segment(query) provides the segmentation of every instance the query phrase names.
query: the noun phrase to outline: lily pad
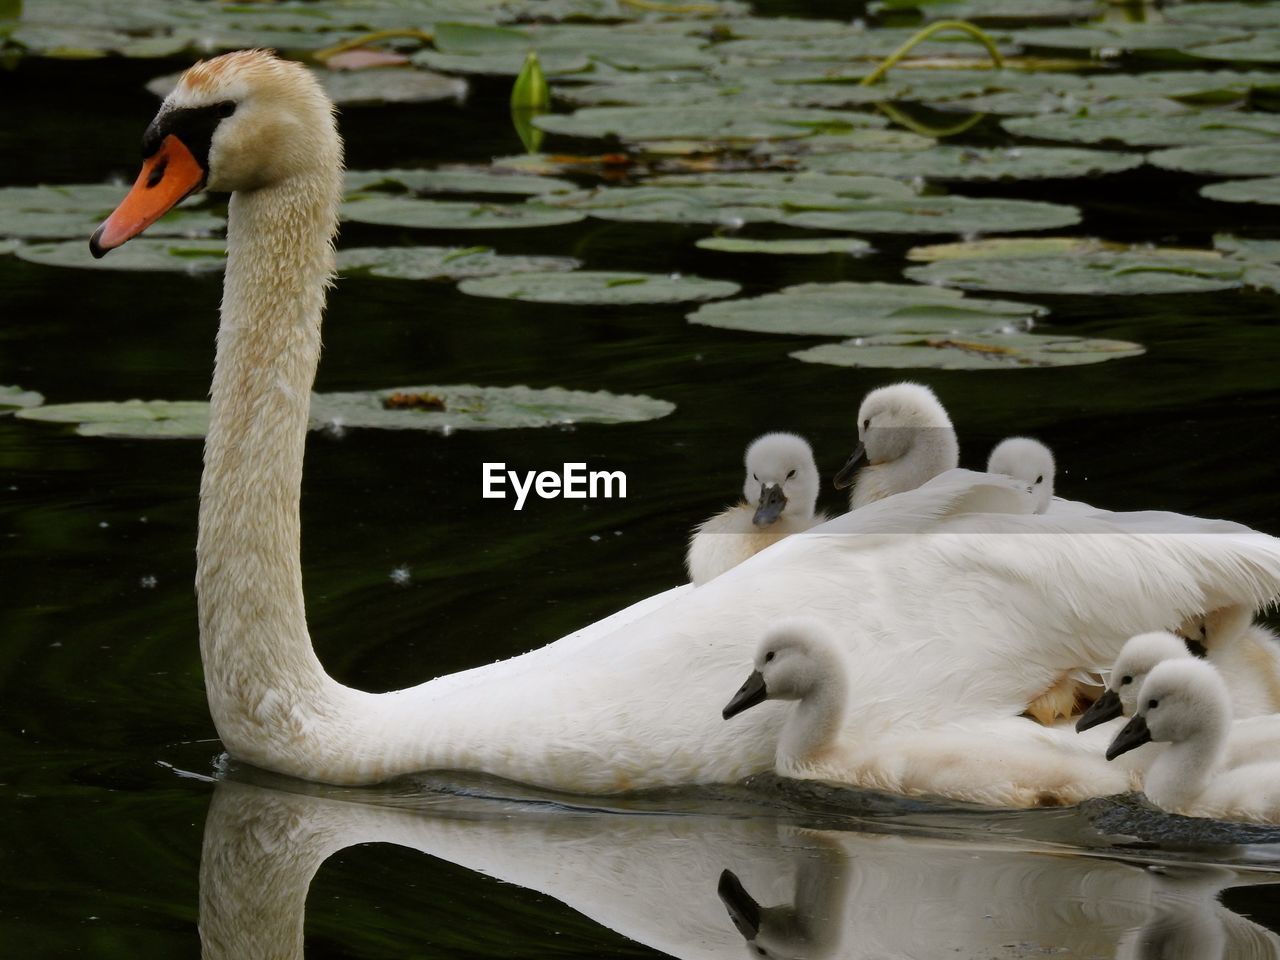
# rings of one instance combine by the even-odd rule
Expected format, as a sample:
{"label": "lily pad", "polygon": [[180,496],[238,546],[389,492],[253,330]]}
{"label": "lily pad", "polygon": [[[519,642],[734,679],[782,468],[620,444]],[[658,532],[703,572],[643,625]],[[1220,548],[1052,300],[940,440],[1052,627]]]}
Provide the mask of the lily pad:
{"label": "lily pad", "polygon": [[1261,178],[1229,181],[1207,185],[1200,190],[1201,195],[1207,198],[1221,201],[1243,203],[1256,203],[1270,205],[1280,205],[1280,177]]}
{"label": "lily pad", "polygon": [[1209,251],[1159,250],[1137,250],[1058,252],[1008,257],[997,254],[968,259],[943,260],[905,270],[906,275],[918,281],[968,289],[1030,293],[1114,295],[1173,294],[1215,291],[1242,286],[1243,267]]}
{"label": "lily pad", "polygon": [[1233,144],[1228,151],[1216,145],[1183,147],[1153,152],[1147,156],[1148,162],[1158,167],[1208,176],[1268,176],[1280,169],[1280,142]]}
{"label": "lily pad", "polygon": [[513,229],[561,225],[576,222],[584,218],[584,214],[574,210],[555,208],[533,203],[508,204],[426,200],[402,196],[386,197],[373,195],[345,202],[341,209],[341,218],[352,221],[392,226],[440,229]]}
{"label": "lily pad", "polygon": [[[0,236],[34,240],[48,240],[78,238],[87,239],[124,198],[128,188],[122,185],[102,184],[73,184],[57,186],[14,187],[0,188]],[[172,211],[147,229],[152,236],[191,236],[220,230],[226,226],[224,218],[206,211],[186,208]]]}
{"label": "lily pad", "polygon": [[486,247],[458,248],[404,246],[354,248],[339,250],[337,256],[338,270],[342,274],[362,273],[376,277],[413,280],[455,279],[532,272],[568,271],[577,267],[580,262],[573,258],[544,256],[503,256]]}
{"label": "lily pad", "polygon": [[1232,27],[1247,30],[1273,29],[1280,28],[1280,9],[1273,4],[1264,2],[1204,2],[1173,5],[1163,12],[1166,19],[1177,22]]}
{"label": "lily pad", "polygon": [[871,200],[849,203],[844,209],[808,211],[784,217],[780,222],[793,226],[851,232],[883,233],[955,233],[1012,232],[1051,229],[1077,224],[1081,217],[1075,207],[1038,201],[983,199],[946,196],[942,197],[920,197],[913,200]]}
{"label": "lily pad", "polygon": [[1096,3],[1092,0],[878,0],[868,6],[869,13],[881,14],[893,11],[916,10],[928,21],[939,19],[959,19],[973,22],[994,19],[1002,21],[1019,20],[1086,19],[1096,13]]}
{"label": "lily pad", "polygon": [[693,276],[615,272],[578,271],[569,273],[531,273],[463,281],[458,288],[464,294],[545,303],[617,305],[683,302],[707,300],[731,296],[739,291],[739,285],[730,281],[711,280]]}
{"label": "lily pad", "polygon": [[943,333],[1025,328],[1046,311],[1040,306],[1009,301],[968,299],[957,290],[908,284],[838,282],[802,284],[757,297],[705,305],[687,316],[690,322],[719,328],[789,335],[851,336],[892,333]]}
{"label": "lily pad", "polygon": [[924,245],[911,248],[906,254],[907,260],[928,262],[986,257],[1010,258],[1033,256],[1070,255],[1081,253],[1094,253],[1109,249],[1125,249],[1122,245],[1105,243],[1091,238],[1071,237],[995,237],[949,243]]}
{"label": "lily pad", "polygon": [[1230,39],[1239,32],[1229,27],[1187,24],[1141,23],[1109,23],[1084,26],[1019,30],[1011,34],[1011,39],[1025,47],[1047,47],[1078,50],[1112,50],[1117,51],[1180,50]]}
{"label": "lily pad", "polygon": [[0,413],[6,413],[16,409],[37,407],[44,403],[43,395],[35,391],[29,391],[17,386],[9,385],[0,386]]}
{"label": "lily pad", "polygon": [[1280,75],[1263,71],[1242,72],[1226,71],[1155,71],[1149,73],[1108,75],[1089,78],[1086,95],[1088,99],[1111,98],[1172,98],[1181,100],[1212,101],[1239,99],[1255,89],[1267,89],[1280,86]]}
{"label": "lily pad", "polygon": [[976,333],[957,336],[886,335],[852,339],[836,344],[827,344],[791,353],[792,357],[808,362],[850,367],[903,369],[922,368],[953,370],[1013,370],[1090,364],[1140,355],[1146,351],[1141,345],[1124,341],[1026,333]]}
{"label": "lily pad", "polygon": [[1138,146],[1213,145],[1266,142],[1280,136],[1280,116],[1271,114],[1213,111],[1170,113],[1145,104],[1128,114],[1095,112],[1079,115],[1054,114],[1034,117],[1020,117],[1003,121],[1003,127],[1015,135],[1042,139],[1089,143],[1112,141]]}
{"label": "lily pad", "polygon": [[1186,54],[1199,58],[1237,63],[1273,63],[1280,62],[1280,39],[1276,35],[1276,31],[1272,29],[1254,34],[1205,45],[1199,45],[1183,50]]}
{"label": "lily pad", "polygon": [[[554,426],[581,423],[615,423],[643,421],[663,417],[675,410],[674,404],[646,396],[567,390],[562,388],[486,387],[467,385],[401,387],[375,391],[312,394],[311,429],[357,428],[420,429],[442,432]],[[15,415],[24,419],[77,424],[76,433],[85,436],[143,438],[202,438],[208,427],[208,403],[195,401],[129,401],[119,402],[92,402],[51,405],[20,410]],[[391,403],[395,394],[431,396],[433,403],[419,406]]]}
{"label": "lily pad", "polygon": [[754,140],[805,137],[818,133],[886,125],[887,121],[869,114],[823,110],[782,109],[748,105],[729,111],[719,104],[687,104],[670,107],[614,107],[586,108],[567,115],[547,115],[536,119],[535,125],[549,133],[580,137],[601,138],[612,135],[627,141],[649,141],[671,139],[714,141]]}
{"label": "lily pad", "polygon": [[851,237],[767,239],[754,239],[718,236],[702,238],[695,243],[698,248],[722,252],[776,255],[818,255],[836,253],[858,256],[871,252],[872,246],[867,241]]}
{"label": "lily pad", "polygon": [[347,194],[387,187],[421,193],[454,193],[530,196],[577,190],[577,185],[570,181],[549,177],[497,171],[489,168],[459,166],[424,169],[351,170],[345,172],[345,190]]}
{"label": "lily pad", "polygon": [[175,271],[195,275],[221,272],[225,266],[225,241],[208,239],[170,239],[150,237],[139,237],[99,259],[92,258],[86,239],[21,245],[14,252],[21,259],[42,265],[88,269],[144,271]]}
{"label": "lily pad", "polygon": [[1220,234],[1213,237],[1215,249],[1227,255],[1249,260],[1257,260],[1280,263],[1280,239],[1265,239],[1243,238],[1230,235]]}
{"label": "lily pad", "polygon": [[978,148],[942,145],[926,151],[888,151],[829,155],[810,159],[806,165],[811,169],[843,174],[873,174],[906,178],[920,177],[946,181],[1061,178],[1088,176],[1134,169],[1144,163],[1144,158],[1137,154],[1068,148],[1039,147]]}

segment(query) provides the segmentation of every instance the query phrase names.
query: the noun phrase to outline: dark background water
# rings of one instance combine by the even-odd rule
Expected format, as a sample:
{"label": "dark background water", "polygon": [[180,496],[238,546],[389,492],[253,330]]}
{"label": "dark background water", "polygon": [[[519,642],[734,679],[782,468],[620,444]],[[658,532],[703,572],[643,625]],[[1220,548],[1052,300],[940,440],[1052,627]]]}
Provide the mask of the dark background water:
{"label": "dark background water", "polygon": [[[797,363],[786,353],[820,341],[724,331],[686,324],[682,306],[560,307],[465,297],[446,284],[347,278],[331,295],[318,390],[360,389],[433,382],[548,385],[650,394],[676,403],[676,413],[652,423],[442,436],[375,431],[309,435],[303,495],[303,570],[313,637],[322,662],[343,683],[387,690],[531,649],[681,580],[687,529],[736,496],[743,445],[764,430],[793,429],[811,438],[827,473],[845,458],[860,396],[899,375]],[[0,956],[194,956],[202,834],[212,792],[209,776],[220,752],[203,700],[192,585],[200,444],[78,438],[57,426],[0,418],[0,566],[6,599],[0,618]],[[1059,458],[1059,493],[1113,508],[1160,508],[1226,518],[1280,534],[1280,498],[1272,468],[1280,427],[1274,294],[1234,291],[1190,297],[1029,297],[1052,308],[1053,329],[1143,342],[1144,357],[1087,367],[983,373],[910,372],[941,395],[959,429],[964,464],[978,467],[1000,437],[1028,432],[1051,444]],[[50,402],[130,398],[201,399],[207,390],[220,285],[218,278],[58,270],[0,256],[0,381],[42,391]],[[308,957],[638,955],[653,952],[534,888],[505,883],[403,847],[362,844],[334,854],[318,873],[306,904]],[[181,64],[27,61],[0,75],[0,185],[133,178],[138,138],[156,105],[141,83]],[[910,238],[876,237],[874,256],[768,259],[695,250],[707,229],[593,222],[486,237],[345,226],[341,243],[496,243],[500,252],[570,254],[596,269],[637,269],[737,279],[748,295],[807,280],[898,280]],[[1269,214],[1198,198],[1199,179],[1146,168],[1102,179],[964,188],[965,194],[1028,197],[1073,203],[1085,211],[1079,235],[1206,246],[1216,230],[1267,236]],[[350,167],[391,167],[486,159],[520,149],[505,113],[506,84],[479,81],[465,104],[349,109],[341,116]],[[500,459],[523,471],[579,460],[629,474],[626,501],[530,501],[521,513],[480,497],[481,462]],[[1265,886],[1231,894],[1231,904],[1276,927],[1280,915]],[[704,816],[708,833],[725,828],[713,809]],[[479,803],[471,818],[508,815]],[[408,585],[392,582],[395,567],[409,568]]]}

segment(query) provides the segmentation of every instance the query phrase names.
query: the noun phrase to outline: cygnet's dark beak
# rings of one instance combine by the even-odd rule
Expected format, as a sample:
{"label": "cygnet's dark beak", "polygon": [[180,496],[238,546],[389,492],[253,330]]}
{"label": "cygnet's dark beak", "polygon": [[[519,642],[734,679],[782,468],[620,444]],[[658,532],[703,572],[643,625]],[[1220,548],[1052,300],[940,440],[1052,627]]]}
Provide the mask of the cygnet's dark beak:
{"label": "cygnet's dark beak", "polygon": [[726,720],[768,699],[768,692],[764,678],[759,670],[754,670],[743,685],[729,702],[722,710],[722,716]]}
{"label": "cygnet's dark beak", "polygon": [[835,475],[833,479],[833,484],[836,489],[844,489],[852,485],[855,481],[858,467],[866,459],[866,451],[865,446],[860,440],[855,447],[847,461]]}
{"label": "cygnet's dark beak", "polygon": [[1117,692],[1111,689],[1106,689],[1098,699],[1094,701],[1076,723],[1076,732],[1082,732],[1121,715],[1123,711],[1121,701]]}
{"label": "cygnet's dark beak", "polygon": [[758,506],[752,521],[755,526],[762,527],[770,525],[777,520],[788,502],[780,484],[766,486],[762,484]]}
{"label": "cygnet's dark beak", "polygon": [[1145,718],[1141,715],[1135,715],[1116,736],[1108,748],[1105,755],[1108,761],[1112,760],[1121,755],[1152,740],[1151,734]]}
{"label": "cygnet's dark beak", "polygon": [[1179,635],[1183,641],[1188,651],[1195,657],[1201,659],[1207,659],[1207,648],[1201,641],[1187,637]]}
{"label": "cygnet's dark beak", "polygon": [[745,889],[734,873],[725,868],[720,876],[717,892],[722,902],[727,909],[731,920],[738,931],[747,941],[754,941],[759,931],[761,916],[761,907]]}

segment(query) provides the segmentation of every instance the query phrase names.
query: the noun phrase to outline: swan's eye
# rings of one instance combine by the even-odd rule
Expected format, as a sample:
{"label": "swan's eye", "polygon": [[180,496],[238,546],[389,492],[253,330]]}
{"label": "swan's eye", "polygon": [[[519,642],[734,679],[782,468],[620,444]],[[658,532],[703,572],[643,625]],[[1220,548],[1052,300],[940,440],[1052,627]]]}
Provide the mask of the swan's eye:
{"label": "swan's eye", "polygon": [[764,658],[766,662],[770,662],[774,660],[775,656],[775,651],[769,651]]}
{"label": "swan's eye", "polygon": [[216,105],[216,111],[218,116],[223,118],[231,116],[236,111],[236,103],[233,101],[224,101]]}
{"label": "swan's eye", "polygon": [[1121,678],[1121,686],[1131,684],[1133,679],[1132,676],[1125,676]]}
{"label": "swan's eye", "polygon": [[790,479],[794,477],[796,473],[796,469],[792,469],[787,475],[787,479]]}
{"label": "swan's eye", "polygon": [[1035,484],[1039,484],[1043,482],[1043,475],[1041,475],[1036,478],[1035,483]]}
{"label": "swan's eye", "polygon": [[1158,699],[1152,699],[1148,701],[1147,708],[1150,710],[1154,709],[1158,707]]}

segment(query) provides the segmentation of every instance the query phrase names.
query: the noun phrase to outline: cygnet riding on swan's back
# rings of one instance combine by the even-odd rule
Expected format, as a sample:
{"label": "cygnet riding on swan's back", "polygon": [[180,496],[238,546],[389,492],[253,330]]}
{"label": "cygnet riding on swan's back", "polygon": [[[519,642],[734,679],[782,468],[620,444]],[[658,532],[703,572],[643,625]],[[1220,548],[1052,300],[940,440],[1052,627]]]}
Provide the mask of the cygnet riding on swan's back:
{"label": "cygnet riding on swan's back", "polygon": [[1228,692],[1216,670],[1207,662],[1191,658],[1180,658],[1156,664],[1142,685],[1133,717],[1114,739],[1106,754],[1109,760],[1152,741],[1170,745],[1149,767],[1142,788],[1150,801],[1167,812],[1226,820],[1280,823],[1280,760],[1244,764],[1227,770],[1225,757],[1231,726],[1231,710]]}
{"label": "cygnet riding on swan's back", "polygon": [[746,475],[743,486],[743,501],[696,526],[690,541],[685,563],[694,585],[706,583],[786,536],[809,529],[828,518],[814,513],[821,480],[810,445],[798,435],[778,432],[763,435],[750,444],[745,455]]}
{"label": "cygnet riding on swan's back", "polygon": [[[774,770],[784,776],[837,782],[909,794],[926,794],[989,805],[1027,807],[1071,804],[1099,794],[1124,792],[1136,786],[1128,771],[1109,769],[1100,757],[1062,733],[1017,716],[991,723],[943,725],[925,733],[882,731],[879,742],[869,743],[849,706],[858,678],[846,646],[816,620],[797,616],[770,627],[757,649],[752,673],[721,712],[726,720],[769,699],[799,701],[778,736]],[[979,754],[980,742],[989,748]]]}
{"label": "cygnet riding on swan's back", "polygon": [[954,428],[946,411],[934,393],[922,384],[904,382],[875,389],[864,398],[858,412],[858,442],[847,461],[833,479],[837,490],[854,485],[849,497],[851,510],[904,491],[916,489],[939,474],[958,467],[959,449]]}
{"label": "cygnet riding on swan's back", "polygon": [[[144,171],[92,241],[99,256],[139,234],[188,193],[203,187],[230,192],[226,266],[199,507],[196,581],[201,654],[210,711],[223,747],[235,758],[279,773],[335,784],[371,783],[426,770],[469,771],[581,794],[733,780],[770,768],[780,718],[765,707],[731,725],[721,722],[716,705],[738,678],[753,643],[778,616],[804,609],[859,648],[857,721],[864,743],[881,745],[886,779],[899,763],[894,732],[909,729],[916,740],[960,723],[997,724],[1016,714],[1061,672],[1114,659],[1124,639],[1152,624],[1238,603],[1254,608],[1280,597],[1280,541],[1237,527],[1211,537],[1185,531],[1150,538],[1124,515],[1062,518],[1028,515],[1025,492],[1008,479],[956,470],[928,486],[834,519],[808,535],[789,537],[701,588],[686,585],[652,596],[544,646],[537,619],[525,626],[530,653],[383,694],[353,689],[327,674],[310,638],[300,559],[300,495],[311,391],[320,354],[322,311],[334,268],[333,245],[342,193],[342,148],[331,103],[309,70],[262,51],[241,51],[197,64],[184,73],[143,137]],[[999,740],[969,740],[968,759],[980,764],[1004,753]],[[584,568],[575,579],[547,587],[571,593],[608,588]],[[906,526],[921,536],[876,536]],[[445,641],[437,625],[423,626],[423,635]]]}
{"label": "cygnet riding on swan's back", "polygon": [[1184,639],[1189,650],[1196,655],[1206,657],[1218,670],[1229,688],[1234,716],[1249,717],[1280,712],[1280,638],[1270,629],[1253,621],[1253,609],[1239,605],[1223,607],[1185,620],[1175,632]]}
{"label": "cygnet riding on swan's back", "polygon": [[1035,503],[1035,512],[1040,515],[1047,511],[1053,496],[1056,467],[1053,455],[1049,448],[1041,442],[1026,437],[1011,437],[1000,442],[990,453],[986,472],[1006,475],[1026,483]]}

